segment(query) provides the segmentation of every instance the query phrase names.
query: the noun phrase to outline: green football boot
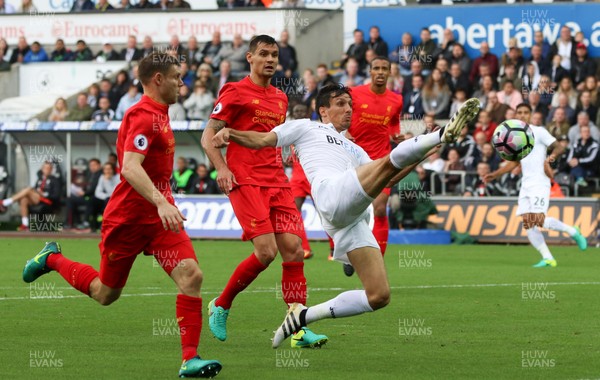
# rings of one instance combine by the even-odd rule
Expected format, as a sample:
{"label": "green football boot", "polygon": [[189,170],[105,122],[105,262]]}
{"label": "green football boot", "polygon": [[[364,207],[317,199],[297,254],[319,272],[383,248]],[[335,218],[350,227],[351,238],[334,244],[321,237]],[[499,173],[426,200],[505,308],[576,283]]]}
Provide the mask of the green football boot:
{"label": "green football boot", "polygon": [[211,331],[215,337],[221,341],[225,341],[227,337],[226,323],[229,313],[229,309],[225,309],[222,307],[215,305],[216,298],[211,300],[208,306],[209,320],[209,326]]}
{"label": "green football boot", "polygon": [[574,236],[572,236],[573,239],[577,244],[580,250],[585,251],[587,248],[587,239],[582,235],[580,230],[578,226],[574,226],[577,232]]}
{"label": "green football boot", "polygon": [[22,277],[25,282],[30,283],[34,281],[41,276],[53,270],[46,266],[46,262],[49,255],[54,254],[61,254],[61,248],[59,243],[55,242],[48,242],[42,250],[32,259],[27,262],[24,268]]}
{"label": "green football boot", "polygon": [[292,336],[291,341],[291,348],[319,348],[326,343],[328,340],[327,336],[314,333],[306,327],[302,327],[297,333]]}
{"label": "green football boot", "polygon": [[189,360],[183,362],[179,371],[179,378],[212,378],[216,376],[221,370],[222,366],[220,362],[216,360],[202,360],[199,355]]}
{"label": "green football boot", "polygon": [[557,262],[555,259],[549,260],[551,259],[542,259],[541,261],[534,265],[532,266],[535,268],[551,267],[555,267],[557,266]]}

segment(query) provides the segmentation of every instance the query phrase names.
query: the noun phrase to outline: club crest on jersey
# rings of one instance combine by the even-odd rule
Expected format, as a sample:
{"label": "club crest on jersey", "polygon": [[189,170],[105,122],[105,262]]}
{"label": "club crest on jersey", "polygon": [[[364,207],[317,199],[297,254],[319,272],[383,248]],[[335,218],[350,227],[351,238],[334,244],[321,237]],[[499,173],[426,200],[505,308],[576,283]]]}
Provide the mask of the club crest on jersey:
{"label": "club crest on jersey", "polygon": [[280,110],[283,110],[283,105],[282,101],[279,101],[278,103]]}
{"label": "club crest on jersey", "polygon": [[134,144],[137,149],[142,151],[147,149],[148,147],[148,140],[146,136],[142,134],[138,134],[134,139]]}
{"label": "club crest on jersey", "polygon": [[259,99],[253,99],[252,102],[252,104],[254,104],[258,105],[260,103]]}
{"label": "club crest on jersey", "polygon": [[212,114],[218,114],[222,109],[223,108],[222,103],[218,103],[213,110]]}
{"label": "club crest on jersey", "polygon": [[367,109],[368,108],[368,104],[362,104],[361,107],[363,109]]}
{"label": "club crest on jersey", "polygon": [[392,107],[392,106],[388,105],[386,110],[388,114],[389,112],[390,114]]}

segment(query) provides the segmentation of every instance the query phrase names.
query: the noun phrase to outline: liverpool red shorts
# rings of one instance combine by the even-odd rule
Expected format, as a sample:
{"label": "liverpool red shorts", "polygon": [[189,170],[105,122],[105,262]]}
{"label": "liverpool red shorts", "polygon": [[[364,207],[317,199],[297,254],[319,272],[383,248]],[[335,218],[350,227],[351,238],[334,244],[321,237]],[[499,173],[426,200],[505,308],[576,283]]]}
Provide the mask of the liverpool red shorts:
{"label": "liverpool red shorts", "polygon": [[153,255],[161,267],[170,275],[173,269],[184,259],[192,259],[197,262],[196,256],[189,237],[185,231],[177,233],[164,229],[162,223],[133,225],[129,224],[110,224],[105,222],[102,226],[102,239],[99,245],[101,256],[99,278],[104,285],[118,289],[125,286],[131,268],[138,254],[142,252],[146,255]]}
{"label": "liverpool red shorts", "polygon": [[236,216],[243,230],[242,240],[250,240],[258,236],[270,233],[290,233],[300,236],[303,229],[303,222],[301,216],[296,207],[292,194],[291,189],[287,188],[271,187],[262,187],[251,185],[244,185],[233,188],[229,196],[230,200]]}

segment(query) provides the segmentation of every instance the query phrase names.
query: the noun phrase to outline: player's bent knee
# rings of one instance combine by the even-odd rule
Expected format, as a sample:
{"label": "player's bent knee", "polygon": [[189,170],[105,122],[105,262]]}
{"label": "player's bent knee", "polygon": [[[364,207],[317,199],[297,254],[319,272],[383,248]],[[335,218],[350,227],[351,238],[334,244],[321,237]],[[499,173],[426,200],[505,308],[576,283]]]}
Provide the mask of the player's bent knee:
{"label": "player's bent knee", "polygon": [[120,296],[120,292],[118,293],[111,293],[103,295],[98,296],[96,299],[100,305],[104,306],[108,306],[118,300]]}
{"label": "player's bent knee", "polygon": [[278,250],[276,244],[271,245],[263,245],[255,247],[255,253],[260,262],[265,265],[269,265],[275,258],[277,254]]}
{"label": "player's bent knee", "polygon": [[389,287],[386,287],[378,290],[367,295],[369,304],[373,310],[377,310],[383,308],[389,304],[390,300],[390,291]]}

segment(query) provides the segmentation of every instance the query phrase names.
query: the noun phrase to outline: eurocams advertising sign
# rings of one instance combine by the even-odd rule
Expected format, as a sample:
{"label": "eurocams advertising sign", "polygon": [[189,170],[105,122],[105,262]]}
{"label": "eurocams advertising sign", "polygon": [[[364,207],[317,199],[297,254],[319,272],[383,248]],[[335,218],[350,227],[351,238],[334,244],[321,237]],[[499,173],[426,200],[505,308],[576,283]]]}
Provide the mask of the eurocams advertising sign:
{"label": "eurocams advertising sign", "polygon": [[[443,6],[429,7],[425,6],[413,7],[375,8],[359,8],[357,26],[366,31],[375,24],[380,27],[382,37],[387,41],[389,48],[393,49],[400,44],[402,35],[405,31],[411,34],[416,45],[420,40],[420,32],[423,27],[427,27],[431,30],[433,39],[439,42],[443,40],[443,30],[447,28],[453,30],[456,39],[465,46],[470,57],[478,56],[481,42],[487,41],[493,54],[499,55],[505,52],[511,37],[516,37],[520,47],[531,46],[535,30],[541,30],[550,44],[560,37],[560,27],[567,24],[574,33],[582,30],[587,40],[590,56],[600,56],[600,4],[589,4],[569,3],[571,4],[504,5]],[[524,54],[530,54],[526,48]]]}
{"label": "eurocams advertising sign", "polygon": [[[437,225],[444,230],[467,233],[481,242],[527,242],[526,230],[522,226],[521,217],[516,215],[517,205],[517,198],[508,197],[471,198],[442,197],[434,199],[439,214],[430,216],[429,221]],[[583,236],[595,238],[600,218],[600,200],[591,198],[552,199],[547,215],[558,219],[569,225],[579,225]],[[546,231],[550,243],[571,243],[570,238],[563,234],[553,231]]]}

